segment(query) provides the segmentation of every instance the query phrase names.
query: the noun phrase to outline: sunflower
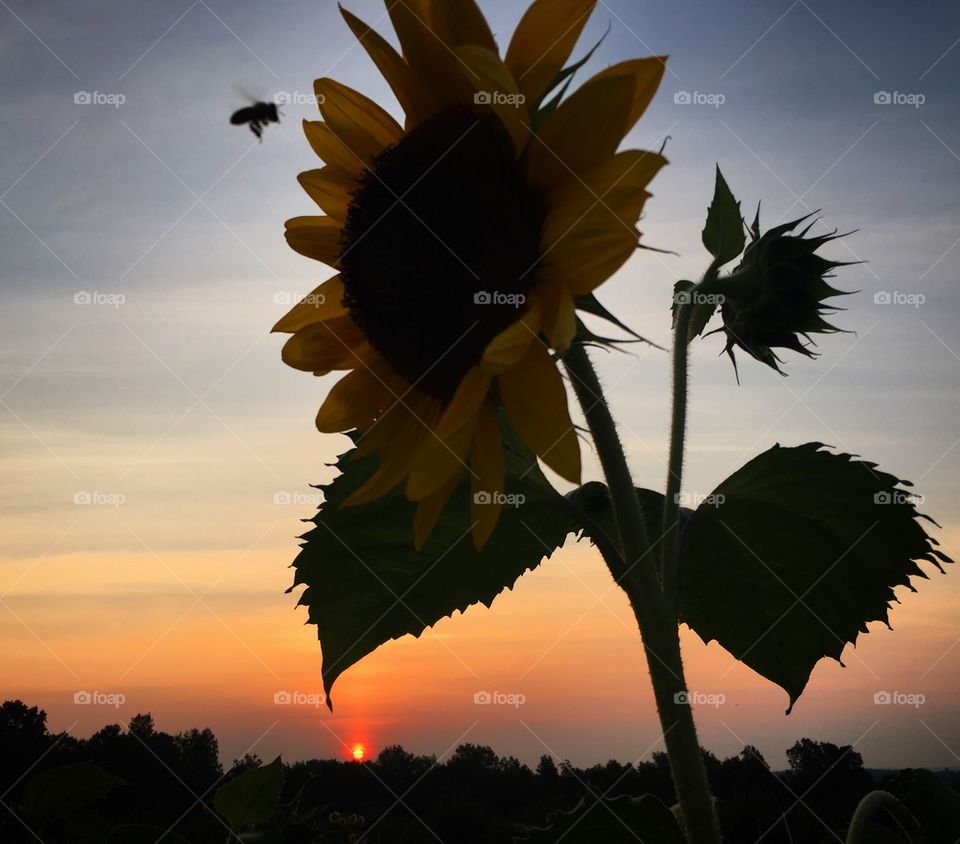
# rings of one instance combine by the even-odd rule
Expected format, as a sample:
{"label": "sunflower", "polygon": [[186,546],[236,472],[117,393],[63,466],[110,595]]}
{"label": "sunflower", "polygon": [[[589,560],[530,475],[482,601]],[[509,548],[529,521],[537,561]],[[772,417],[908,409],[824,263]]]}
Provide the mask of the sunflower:
{"label": "sunflower", "polygon": [[487,22],[473,0],[387,0],[387,10],[401,47],[400,53],[364,22],[342,9],[347,24],[387,81],[405,114],[404,126],[365,95],[326,77],[314,83],[322,121],[304,121],[306,139],[326,166],[300,174],[299,182],[325,215],[289,219],[285,233],[291,248],[338,271],[280,320],[273,330],[293,334],[282,350],[287,365],[319,375],[346,370],[322,404],[316,420],[320,432],[357,431],[357,455],[378,454],[378,469],[344,504],[365,504],[398,487],[416,504],[414,544],[421,547],[465,471],[471,476],[473,542],[480,549],[496,525],[504,493],[504,461],[499,419],[502,413],[528,448],[564,479],[580,483],[580,452],[555,354],[567,349],[576,332],[576,298],[592,292],[632,255],[641,237],[636,229],[652,178],[666,161],[657,153],[617,148],[651,101],[663,74],[663,57],[624,61],[599,73],[562,101],[543,102],[556,86],[596,0],[537,0],[527,9],[502,59]]}

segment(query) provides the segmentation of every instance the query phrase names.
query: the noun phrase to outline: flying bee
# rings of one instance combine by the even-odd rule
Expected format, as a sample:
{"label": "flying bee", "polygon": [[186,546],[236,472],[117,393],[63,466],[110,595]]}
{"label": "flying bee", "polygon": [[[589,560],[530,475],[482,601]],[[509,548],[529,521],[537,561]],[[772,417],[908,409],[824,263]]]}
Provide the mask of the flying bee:
{"label": "flying bee", "polygon": [[257,101],[236,111],[231,115],[230,123],[234,125],[240,125],[248,123],[251,130],[258,139],[262,141],[262,132],[268,123],[279,123],[281,114],[276,103],[272,102]]}

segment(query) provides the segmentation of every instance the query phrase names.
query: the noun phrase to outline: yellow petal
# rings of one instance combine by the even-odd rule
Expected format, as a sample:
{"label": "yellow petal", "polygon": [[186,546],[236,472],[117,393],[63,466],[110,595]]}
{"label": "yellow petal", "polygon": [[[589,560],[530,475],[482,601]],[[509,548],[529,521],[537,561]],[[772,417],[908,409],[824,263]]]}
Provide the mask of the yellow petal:
{"label": "yellow petal", "polygon": [[429,9],[406,0],[386,0],[389,14],[401,45],[403,58],[412,70],[415,83],[424,91],[430,105],[431,113],[457,104],[465,104],[472,101],[472,93],[460,70],[460,64],[450,44],[445,42],[442,31],[429,20]]}
{"label": "yellow petal", "polygon": [[665,70],[667,56],[656,56],[625,61],[609,67],[594,76],[590,81],[599,80],[614,76],[627,76],[633,79],[634,87],[634,96],[624,134],[631,130],[650,104],[660,84]]}
{"label": "yellow petal", "polygon": [[567,180],[600,164],[614,154],[624,135],[633,101],[634,87],[633,77],[624,75],[615,75],[599,79],[593,79],[586,83],[561,104],[546,120],[530,146],[530,177],[534,183],[547,190],[557,187]]}
{"label": "yellow petal", "polygon": [[[422,422],[401,405],[395,405],[387,414],[387,419],[377,421],[377,425],[390,425],[392,436],[392,447],[387,447],[382,451],[380,464],[374,475],[344,501],[343,506],[355,506],[368,503],[379,498],[400,484],[409,472],[417,447],[428,434]],[[410,447],[398,448],[399,443],[406,444]]]}
{"label": "yellow petal", "polygon": [[495,528],[502,508],[505,478],[504,473],[504,461],[500,430],[496,414],[491,404],[487,403],[481,408],[474,437],[471,455],[471,515],[473,540],[477,551],[481,549]]}
{"label": "yellow petal", "polygon": [[450,480],[436,491],[419,502],[414,517],[414,546],[417,551],[422,549],[453,492],[457,487],[460,480],[459,475],[454,475]]}
{"label": "yellow petal", "polygon": [[474,0],[432,0],[430,16],[432,24],[440,26],[448,44],[455,47],[463,45],[475,45],[497,53],[497,46],[486,19]]}
{"label": "yellow petal", "polygon": [[327,164],[337,167],[357,177],[361,176],[370,166],[372,162],[362,157],[333,132],[330,126],[321,121],[311,121],[303,120],[303,126],[305,135],[311,147],[317,156]]}
{"label": "yellow petal", "polygon": [[469,45],[456,48],[457,55],[462,61],[465,79],[472,86],[474,103],[490,108],[500,119],[511,135],[518,153],[522,152],[529,140],[528,116],[524,97],[520,92],[516,82],[495,51],[476,45]]}
{"label": "yellow petal", "polygon": [[346,221],[347,214],[351,200],[351,193],[357,188],[359,183],[354,175],[337,167],[325,166],[326,167],[301,172],[297,179],[305,191],[324,213],[342,223]]}
{"label": "yellow petal", "polygon": [[328,394],[317,414],[316,423],[318,429],[324,433],[337,433],[357,428],[364,429],[392,403],[393,397],[380,381],[374,368],[362,366],[349,373],[334,385]]}
{"label": "yellow petal", "polygon": [[579,484],[581,470],[579,444],[569,413],[566,393],[560,373],[543,344],[537,343],[532,345],[527,356],[522,363],[497,377],[499,393],[505,409],[517,433],[526,445],[552,469],[569,481]]}
{"label": "yellow petal", "polygon": [[396,143],[403,135],[402,127],[391,116],[372,100],[351,88],[328,78],[315,80],[314,89],[324,121],[345,144],[365,160],[371,160],[389,146]]}
{"label": "yellow petal", "polygon": [[576,334],[576,312],[573,298],[567,287],[548,278],[540,277],[536,291],[537,297],[541,303],[541,329],[554,349],[564,352]]}
{"label": "yellow petal", "polygon": [[637,222],[647,195],[645,189],[656,174],[667,162],[660,154],[640,150],[629,150],[617,154],[576,178],[568,180],[548,196],[548,212],[543,231],[543,242],[545,248],[563,236],[590,212],[606,212],[610,221],[620,220],[631,226]]}
{"label": "yellow petal", "polygon": [[532,110],[566,63],[595,5],[597,0],[535,0],[523,16],[512,38],[504,60],[527,98],[527,108]]}
{"label": "yellow petal", "polygon": [[613,275],[635,252],[640,235],[633,227],[625,226],[619,221],[609,222],[609,214],[599,212],[590,215],[572,232],[555,244],[540,266],[538,273],[542,281],[562,285],[574,296],[583,295],[593,290]]}
{"label": "yellow petal", "polygon": [[488,343],[481,360],[480,368],[483,372],[495,375],[516,364],[525,356],[530,345],[537,338],[537,334],[540,329],[540,306],[536,298],[531,298],[526,311],[519,319],[502,331]]}
{"label": "yellow petal", "polygon": [[342,317],[309,325],[299,330],[288,339],[282,350],[282,360],[293,368],[308,372],[350,369],[359,366],[366,355],[367,344],[366,337],[350,317]]}
{"label": "yellow petal", "polygon": [[349,12],[341,7],[341,13],[354,35],[363,46],[389,85],[408,118],[408,122],[417,122],[429,116],[429,108],[425,97],[416,84],[409,66],[389,43],[369,26]]}
{"label": "yellow petal", "polygon": [[466,459],[480,408],[486,398],[493,378],[476,367],[467,372],[446,408],[431,436],[427,437],[418,453],[406,487],[407,497],[412,500],[421,500],[443,485],[455,474],[459,475],[466,467]]}
{"label": "yellow petal", "polygon": [[341,223],[333,218],[320,216],[306,216],[289,219],[286,223],[285,237],[290,247],[302,255],[322,262],[335,268],[340,254]]}
{"label": "yellow petal", "polygon": [[292,308],[273,328],[272,332],[293,333],[313,323],[348,316],[348,309],[343,305],[344,287],[339,274],[324,282]]}
{"label": "yellow petal", "polygon": [[591,291],[608,278],[634,253],[639,236],[635,228],[649,194],[644,188],[666,161],[657,154],[639,151],[628,151],[615,156],[551,193],[547,218],[543,226],[541,249],[542,258],[537,278],[563,285],[575,296]]}

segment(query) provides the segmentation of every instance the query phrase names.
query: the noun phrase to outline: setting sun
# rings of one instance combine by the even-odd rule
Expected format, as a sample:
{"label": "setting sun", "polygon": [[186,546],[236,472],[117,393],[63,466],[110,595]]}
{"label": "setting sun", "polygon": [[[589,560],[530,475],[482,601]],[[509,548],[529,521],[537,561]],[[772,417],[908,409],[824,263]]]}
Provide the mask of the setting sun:
{"label": "setting sun", "polygon": [[351,754],[355,761],[362,761],[365,757],[366,753],[365,748],[362,744],[355,744],[352,749]]}

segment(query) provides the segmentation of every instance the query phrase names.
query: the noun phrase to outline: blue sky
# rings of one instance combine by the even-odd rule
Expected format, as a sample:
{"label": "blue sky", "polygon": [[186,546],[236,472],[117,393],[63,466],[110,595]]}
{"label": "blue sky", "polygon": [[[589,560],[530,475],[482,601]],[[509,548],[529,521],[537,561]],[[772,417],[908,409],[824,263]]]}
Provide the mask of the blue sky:
{"label": "blue sky", "polygon": [[[283,243],[282,221],[312,209],[294,177],[316,163],[297,125],[310,105],[286,105],[284,123],[268,128],[262,144],[226,119],[243,101],[234,89],[308,95],[315,76],[332,75],[398,110],[331,2],[46,3],[3,0],[0,4],[0,250],[4,257],[0,319],[0,422],[4,548],[0,554],[0,582],[17,614],[3,617],[26,660],[46,659],[43,599],[61,603],[76,624],[111,634],[103,614],[159,604],[188,585],[242,605],[253,602],[311,654],[317,649],[282,595],[298,523],[311,505],[276,507],[274,495],[329,478],[325,465],[345,442],[313,431],[312,416],[329,385],[280,366],[279,341],[266,333],[291,300],[325,277]],[[599,292],[603,302],[647,337],[666,340],[672,283],[702,273],[707,261],[698,239],[717,161],[749,212],[761,199],[765,226],[822,208],[823,226],[858,232],[829,248],[836,259],[867,262],[841,270],[838,286],[857,291],[835,322],[856,333],[824,338],[818,361],[789,360],[787,380],[743,360],[739,388],[714,336],[695,347],[687,490],[706,493],[737,466],[777,441],[789,444],[815,439],[864,455],[917,482],[954,553],[960,533],[958,466],[960,187],[960,7],[953,3],[669,2],[610,1],[598,5],[580,50],[611,31],[580,77],[621,59],[653,53],[671,55],[660,93],[627,143],[665,151],[672,164],[656,178],[642,227],[646,242],[680,255],[640,254]],[[667,356],[651,350],[600,359],[639,483],[663,486],[668,376]],[[898,724],[929,764],[957,764],[960,733],[945,710],[934,742],[915,720]],[[925,599],[949,620],[960,606],[956,575],[921,585],[921,595],[906,598],[922,620]],[[82,679],[53,663],[46,683],[18,682],[17,690],[51,707]],[[804,730],[802,712],[783,722],[778,701],[761,730],[773,756]],[[955,627],[944,627],[930,652],[944,678],[960,669]],[[575,737],[566,755],[583,761],[617,755],[619,738]],[[482,4],[503,48],[521,12],[518,3]],[[264,558],[229,570],[189,563],[189,555],[241,555],[252,548]],[[155,565],[133,577],[121,562],[123,555],[184,555],[182,565]],[[78,490],[124,495],[123,508],[77,509]],[[169,717],[190,720],[209,700],[180,691]],[[382,4],[363,0],[348,7],[386,34]],[[910,764],[907,740],[893,750],[877,744],[876,761]],[[120,106],[74,102],[79,91],[124,97]],[[907,638],[883,639],[901,673]],[[86,579],[68,563],[98,557],[106,562]],[[538,745],[518,731],[516,755],[538,756]],[[837,739],[859,734],[835,706]],[[394,739],[426,742],[411,724],[399,724]],[[736,751],[719,726],[711,735],[725,750]],[[77,293],[99,294],[91,305],[75,304]],[[126,666],[101,666],[104,683]],[[52,558],[65,576],[42,576]],[[505,726],[488,735],[495,747]]]}

